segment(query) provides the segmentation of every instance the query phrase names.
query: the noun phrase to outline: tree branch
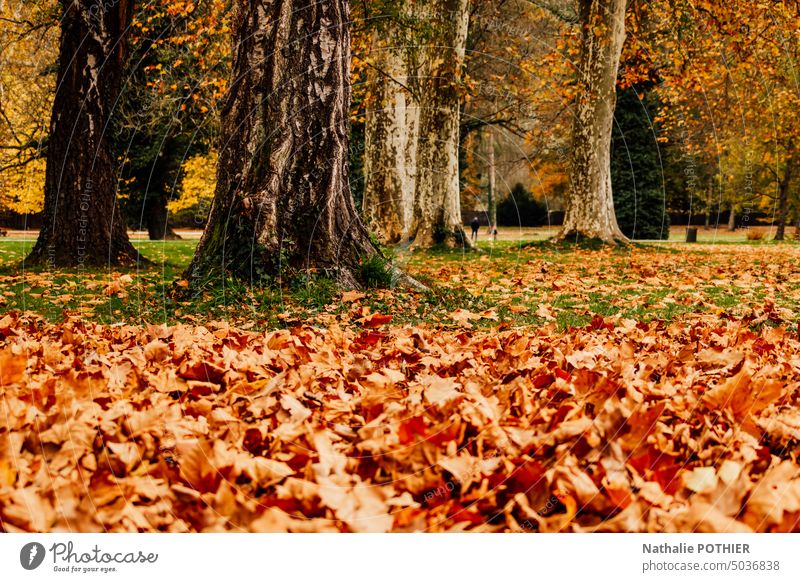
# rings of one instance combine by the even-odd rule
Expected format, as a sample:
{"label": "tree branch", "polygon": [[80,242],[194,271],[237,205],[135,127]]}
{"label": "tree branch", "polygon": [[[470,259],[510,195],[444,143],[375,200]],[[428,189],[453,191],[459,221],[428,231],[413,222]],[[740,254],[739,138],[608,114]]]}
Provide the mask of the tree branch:
{"label": "tree branch", "polygon": [[544,10],[563,22],[572,25],[578,24],[580,20],[579,14],[567,7],[557,6],[556,2],[541,0],[526,0],[527,2]]}

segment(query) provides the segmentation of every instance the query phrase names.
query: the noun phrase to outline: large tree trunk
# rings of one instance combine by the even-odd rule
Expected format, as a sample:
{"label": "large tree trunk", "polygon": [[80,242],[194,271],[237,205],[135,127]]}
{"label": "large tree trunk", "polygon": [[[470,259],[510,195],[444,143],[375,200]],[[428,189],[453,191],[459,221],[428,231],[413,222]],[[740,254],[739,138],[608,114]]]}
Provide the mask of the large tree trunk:
{"label": "large tree trunk", "polygon": [[789,194],[791,183],[793,167],[793,160],[790,159],[787,163],[784,175],[779,186],[779,201],[778,206],[777,229],[773,240],[782,241],[785,239],[785,226],[788,218]]}
{"label": "large tree trunk", "polygon": [[366,114],[364,166],[365,185],[363,207],[364,216],[370,228],[384,242],[390,244],[398,243],[405,237],[408,230],[413,201],[415,184],[418,107],[411,93],[407,90],[408,76],[404,61],[391,42],[381,42],[376,36],[372,52],[374,67],[369,71],[368,80],[374,101],[368,106]]}
{"label": "large tree trunk", "polygon": [[57,88],[52,109],[44,191],[45,200],[42,226],[37,242],[26,261],[50,267],[77,267],[132,263],[140,258],[128,239],[125,222],[116,200],[117,169],[111,149],[110,119],[119,95],[126,48],[125,36],[132,19],[132,2],[124,0],[103,5],[87,0],[63,0]]}
{"label": "large tree trunk", "polygon": [[413,215],[409,237],[414,247],[428,247],[440,244],[450,246],[471,247],[472,243],[464,233],[461,214],[458,158],[461,96],[459,85],[462,75],[469,16],[469,0],[430,0],[420,9],[424,12],[425,26],[430,32],[422,50],[422,69],[419,73],[418,89],[420,103],[416,182]]}
{"label": "large tree trunk", "polygon": [[285,280],[307,271],[336,278],[343,287],[358,287],[359,259],[377,252],[356,211],[348,183],[348,143],[350,92],[350,38],[347,0],[235,0],[232,18],[233,50],[232,82],[221,116],[221,142],[215,195],[206,228],[186,277],[194,286],[228,273],[257,283],[264,276]]}
{"label": "large tree trunk", "polygon": [[178,240],[182,238],[170,227],[168,220],[167,197],[165,193],[161,192],[148,192],[144,201],[144,217],[150,240]]}
{"label": "large tree trunk", "polygon": [[610,171],[610,155],[613,118],[616,100],[616,82],[621,52],[625,36],[625,0],[579,0],[582,34],[581,53],[577,74],[577,93],[574,111],[570,187],[563,227],[558,239],[598,239],[608,243],[627,240],[619,228],[614,211]]}

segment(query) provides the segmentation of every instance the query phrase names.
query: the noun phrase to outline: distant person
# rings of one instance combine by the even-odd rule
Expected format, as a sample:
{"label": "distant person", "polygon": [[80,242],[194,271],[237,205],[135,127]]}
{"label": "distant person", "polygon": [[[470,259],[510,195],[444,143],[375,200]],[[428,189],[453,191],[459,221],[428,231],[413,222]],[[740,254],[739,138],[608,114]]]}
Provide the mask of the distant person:
{"label": "distant person", "polygon": [[475,216],[471,222],[471,228],[472,232],[471,237],[472,241],[476,241],[478,237],[478,233],[480,224],[479,219]]}

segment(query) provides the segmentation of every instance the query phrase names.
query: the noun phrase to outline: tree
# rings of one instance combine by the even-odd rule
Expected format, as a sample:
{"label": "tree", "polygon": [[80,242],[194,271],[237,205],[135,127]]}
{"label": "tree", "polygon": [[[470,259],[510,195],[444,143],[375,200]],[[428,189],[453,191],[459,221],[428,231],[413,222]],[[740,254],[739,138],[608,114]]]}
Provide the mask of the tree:
{"label": "tree", "polygon": [[610,0],[604,3],[597,0],[579,0],[581,31],[581,49],[577,73],[577,93],[574,105],[574,120],[572,134],[572,152],[570,176],[570,187],[563,227],[557,238],[561,239],[574,238],[598,239],[604,242],[626,241],[627,237],[620,231],[614,212],[610,167],[611,136],[616,97],[616,84],[621,52],[625,34],[625,16],[626,0]]}
{"label": "tree", "polygon": [[548,216],[548,211],[546,206],[534,198],[531,192],[526,189],[523,184],[517,183],[512,189],[508,196],[497,204],[497,215],[496,220],[499,225],[517,227],[541,226],[547,224]]}
{"label": "tree", "polygon": [[47,125],[52,106],[52,95],[55,78],[54,64],[58,53],[58,16],[55,0],[6,0],[0,3],[0,117],[0,213],[33,214],[41,212],[43,205],[43,191],[46,161]]}
{"label": "tree", "polygon": [[409,237],[414,247],[428,247],[441,244],[471,248],[472,244],[464,232],[461,215],[459,179],[459,149],[462,73],[469,18],[469,0],[433,0],[417,5],[425,31],[417,79],[420,110],[419,114],[416,163],[417,167],[413,213]]}
{"label": "tree", "polygon": [[222,111],[217,185],[208,223],[186,276],[194,287],[228,274],[258,282],[262,277],[288,278],[308,270],[333,277],[344,287],[359,287],[360,261],[378,253],[356,212],[348,182],[348,125],[350,98],[350,38],[347,0],[235,0],[231,24],[234,48],[230,89]]}
{"label": "tree", "polygon": [[196,155],[205,155],[218,133],[217,116],[208,113],[216,109],[218,100],[222,98],[229,70],[229,59],[225,19],[229,9],[227,0],[210,0],[202,3],[175,4],[154,3],[141,5],[133,21],[130,48],[131,53],[125,73],[126,90],[121,97],[119,131],[116,137],[118,153],[125,161],[122,171],[123,208],[131,225],[140,229],[144,224],[152,240],[180,238],[169,226],[167,204],[178,196],[177,187],[183,162]]}
{"label": "tree", "polygon": [[71,267],[129,263],[139,260],[139,255],[128,239],[125,223],[116,200],[117,170],[111,147],[111,116],[120,93],[122,70],[126,56],[126,34],[132,18],[132,4],[128,1],[100,4],[87,0],[63,0],[56,95],[53,103],[47,150],[43,223],[38,239],[27,261],[34,264]]}
{"label": "tree", "polygon": [[612,145],[611,164],[611,176],[615,213],[621,231],[628,237],[634,239],[666,239],[669,235],[669,218],[665,210],[665,193],[662,172],[663,163],[656,137],[658,132],[653,124],[658,109],[656,99],[647,87],[641,85],[618,90]]}
{"label": "tree", "polygon": [[412,94],[407,87],[408,82],[407,61],[404,47],[393,46],[398,39],[393,26],[385,24],[381,29],[374,32],[373,45],[370,55],[371,66],[367,72],[367,85],[370,92],[366,115],[364,163],[364,188],[363,211],[367,223],[383,242],[390,244],[398,243],[405,237],[408,230],[415,189],[418,107]]}

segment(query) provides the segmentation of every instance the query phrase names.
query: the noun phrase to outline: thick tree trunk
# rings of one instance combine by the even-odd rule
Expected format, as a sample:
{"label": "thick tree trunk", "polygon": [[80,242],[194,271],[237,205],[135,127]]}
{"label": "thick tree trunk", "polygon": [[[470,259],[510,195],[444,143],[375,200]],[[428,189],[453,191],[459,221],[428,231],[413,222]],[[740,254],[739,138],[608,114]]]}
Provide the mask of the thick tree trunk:
{"label": "thick tree trunk", "polygon": [[128,239],[125,221],[116,202],[117,169],[110,145],[110,119],[119,94],[126,49],[125,35],[132,19],[132,2],[124,0],[103,5],[88,0],[63,0],[57,88],[52,109],[44,191],[45,200],[42,226],[37,242],[26,261],[49,267],[77,267],[132,263],[140,258]]}
{"label": "thick tree trunk", "polygon": [[384,242],[390,244],[398,243],[406,236],[413,203],[416,165],[417,121],[419,110],[411,93],[407,90],[408,76],[403,59],[389,43],[378,41],[377,36],[373,46],[373,59],[375,66],[369,73],[368,80],[374,100],[366,110],[364,166],[365,183],[363,212],[370,229]]}
{"label": "thick tree trunk", "polygon": [[460,203],[459,167],[458,163],[461,93],[459,86],[462,76],[469,16],[469,0],[432,0],[422,7],[427,28],[431,31],[430,37],[425,39],[418,85],[420,103],[416,182],[412,223],[409,234],[413,247],[428,247],[440,244],[469,248],[473,245],[463,230]]}
{"label": "thick tree trunk", "polygon": [[727,229],[730,231],[736,231],[736,218],[735,207],[731,206],[729,213]]}
{"label": "thick tree trunk", "polygon": [[150,240],[178,240],[182,238],[170,227],[168,220],[167,197],[164,193],[151,192],[146,195],[144,203],[145,222]]}
{"label": "thick tree trunk", "polygon": [[496,170],[495,150],[494,133],[492,127],[488,127],[487,132],[487,172],[488,176],[487,183],[487,208],[489,227],[490,237],[497,225],[497,213]]}
{"label": "thick tree trunk", "polygon": [[187,275],[193,287],[228,273],[257,283],[264,276],[285,280],[305,271],[333,277],[344,287],[359,287],[359,259],[377,252],[356,211],[348,183],[348,147],[350,38],[347,0],[235,0],[232,19],[233,49],[232,81],[221,119],[221,145],[217,174],[217,186],[206,228]]}
{"label": "thick tree trunk", "polygon": [[579,0],[582,32],[581,53],[577,74],[578,91],[574,111],[570,187],[563,227],[557,239],[598,239],[608,243],[627,240],[619,228],[614,211],[610,171],[610,155],[613,118],[616,100],[616,82],[621,52],[625,36],[625,16],[626,0]]}
{"label": "thick tree trunk", "polygon": [[788,218],[789,194],[791,183],[793,167],[793,161],[789,159],[784,174],[779,186],[779,195],[778,212],[776,233],[774,237],[775,241],[783,241],[785,238],[785,226]]}

